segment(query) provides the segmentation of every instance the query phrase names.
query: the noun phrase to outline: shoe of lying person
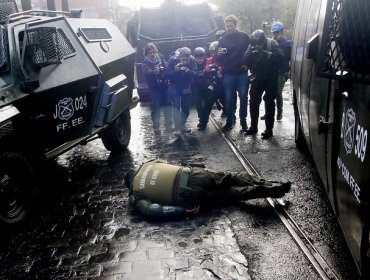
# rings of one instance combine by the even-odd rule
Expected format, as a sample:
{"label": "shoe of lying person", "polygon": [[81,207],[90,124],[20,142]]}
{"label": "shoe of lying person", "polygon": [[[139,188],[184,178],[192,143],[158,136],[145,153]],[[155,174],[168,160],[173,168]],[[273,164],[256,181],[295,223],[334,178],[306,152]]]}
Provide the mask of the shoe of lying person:
{"label": "shoe of lying person", "polygon": [[290,191],[291,187],[291,182],[287,181],[289,182],[281,183],[273,183],[273,185],[269,187],[268,192],[268,197],[275,198],[279,198],[283,197],[286,193]]}

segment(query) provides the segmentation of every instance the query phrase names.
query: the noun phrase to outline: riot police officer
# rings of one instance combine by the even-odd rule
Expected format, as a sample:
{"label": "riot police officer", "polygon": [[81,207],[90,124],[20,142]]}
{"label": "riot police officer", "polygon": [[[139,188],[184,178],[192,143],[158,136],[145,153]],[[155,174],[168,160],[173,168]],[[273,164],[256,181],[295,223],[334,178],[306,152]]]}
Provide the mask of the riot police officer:
{"label": "riot police officer", "polygon": [[273,136],[273,132],[275,109],[275,102],[277,91],[279,70],[283,59],[283,54],[281,49],[276,41],[270,38],[266,38],[265,33],[261,30],[256,30],[251,35],[251,41],[248,49],[243,58],[243,62],[250,70],[252,74],[250,77],[251,86],[250,93],[250,110],[251,124],[250,128],[246,131],[246,135],[255,135],[258,131],[259,108],[264,92],[265,112],[265,122],[266,130],[261,134],[263,139],[267,139]]}
{"label": "riot police officer", "polygon": [[172,165],[162,160],[152,160],[143,164],[136,172],[132,171],[127,174],[125,180],[126,185],[129,189],[129,205],[151,219],[163,219],[177,217],[182,217],[188,214],[197,214],[201,206],[214,206],[227,204],[250,199],[270,197],[278,198],[284,196],[290,189],[291,185],[290,181],[285,183],[269,181],[257,176],[251,175],[245,172],[229,172],[217,171],[201,167],[181,166]]}

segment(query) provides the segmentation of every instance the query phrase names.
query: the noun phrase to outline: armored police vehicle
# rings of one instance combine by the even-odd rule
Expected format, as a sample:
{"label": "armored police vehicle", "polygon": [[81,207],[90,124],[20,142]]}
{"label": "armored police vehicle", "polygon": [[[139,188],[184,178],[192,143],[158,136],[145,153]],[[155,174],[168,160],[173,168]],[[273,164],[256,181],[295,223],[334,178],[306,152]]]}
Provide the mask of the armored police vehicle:
{"label": "armored police vehicle", "polygon": [[295,137],[298,146],[307,145],[317,167],[354,258],[363,279],[370,279],[370,247],[369,243],[370,217],[370,144],[370,41],[368,37],[370,33],[370,2],[366,0],[299,0],[297,9],[291,65],[291,72],[295,114]]}
{"label": "armored police vehicle", "polygon": [[[16,224],[26,218],[32,206],[37,186],[33,172],[39,163],[55,157],[81,143],[100,137],[105,147],[112,152],[121,152],[128,146],[131,134],[130,109],[136,106],[138,99],[132,96],[134,84],[134,64],[135,54],[134,50],[117,28],[107,20],[72,18],[69,12],[41,11],[30,10],[18,13],[16,2],[11,0],[0,0],[0,180],[0,223]],[[22,1],[26,6],[31,7],[31,1]]]}
{"label": "armored police vehicle", "polygon": [[207,50],[210,43],[215,40],[215,34],[220,29],[225,29],[222,17],[216,16],[209,5],[205,3],[189,5],[173,0],[166,0],[160,7],[154,8],[141,8],[128,23],[126,36],[129,41],[136,49],[136,71],[138,86],[138,92],[141,99],[150,99],[148,88],[142,70],[142,63],[144,59],[144,48],[147,43],[151,42],[156,45],[160,53],[162,53],[167,61],[171,55],[180,47],[188,46],[192,51],[197,47],[203,47]]}

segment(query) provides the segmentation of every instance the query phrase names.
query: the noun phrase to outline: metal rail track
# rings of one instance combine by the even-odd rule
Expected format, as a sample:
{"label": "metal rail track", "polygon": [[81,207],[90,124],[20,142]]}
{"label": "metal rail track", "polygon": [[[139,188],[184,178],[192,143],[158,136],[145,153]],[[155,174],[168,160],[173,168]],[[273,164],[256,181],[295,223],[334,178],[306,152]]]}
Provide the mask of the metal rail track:
{"label": "metal rail track", "polygon": [[[302,231],[298,225],[294,220],[287,212],[284,208],[285,204],[284,199],[276,199],[266,198],[267,202],[274,210],[292,237],[322,279],[327,280],[337,280],[339,279],[334,270],[329,266],[325,260],[314,246],[310,241],[306,234]],[[239,149],[236,144],[228,135],[223,133],[220,125],[215,119],[213,114],[210,115],[210,120],[220,134],[228,145],[239,161],[247,172],[255,175],[260,176],[252,164]]]}

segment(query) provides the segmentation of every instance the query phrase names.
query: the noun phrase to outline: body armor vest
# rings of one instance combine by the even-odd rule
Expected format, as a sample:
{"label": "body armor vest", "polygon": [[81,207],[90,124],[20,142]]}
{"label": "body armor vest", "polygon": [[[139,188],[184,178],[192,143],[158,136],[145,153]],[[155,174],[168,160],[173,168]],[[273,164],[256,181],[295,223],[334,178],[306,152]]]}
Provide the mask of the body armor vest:
{"label": "body armor vest", "polygon": [[176,166],[170,164],[159,162],[150,161],[142,165],[138,171],[133,181],[132,188],[133,192],[141,193],[145,195],[145,197],[153,203],[157,203],[163,205],[172,205],[175,201],[173,196],[174,194],[174,189],[177,183],[177,177],[181,172],[182,167]]}

